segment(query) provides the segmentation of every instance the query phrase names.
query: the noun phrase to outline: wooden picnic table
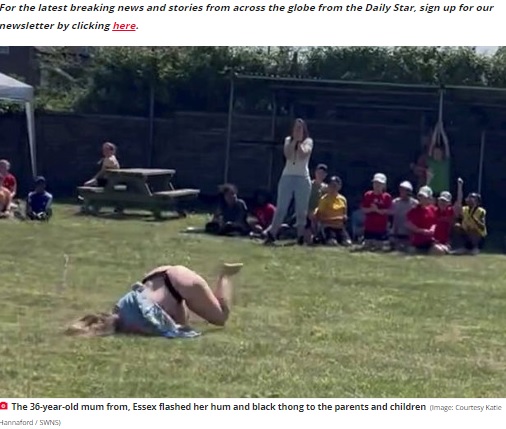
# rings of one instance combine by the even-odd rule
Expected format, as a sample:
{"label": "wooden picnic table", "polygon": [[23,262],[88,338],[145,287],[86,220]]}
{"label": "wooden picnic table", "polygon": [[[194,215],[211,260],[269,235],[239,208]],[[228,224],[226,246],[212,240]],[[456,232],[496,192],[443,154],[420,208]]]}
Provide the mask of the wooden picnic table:
{"label": "wooden picnic table", "polygon": [[83,208],[86,213],[98,214],[102,207],[111,207],[120,212],[130,208],[146,210],[152,212],[156,218],[161,218],[164,211],[174,210],[181,216],[185,216],[186,212],[183,207],[184,203],[196,198],[200,194],[200,190],[194,189],[175,189],[171,182],[177,170],[171,169],[157,169],[129,168],[125,169],[108,170],[103,174],[107,182],[106,187],[93,187],[83,186],[78,188],[79,195],[83,200]]}
{"label": "wooden picnic table", "polygon": [[177,171],[173,169],[156,169],[134,168],[126,168],[124,169],[106,170],[106,174],[112,176],[122,175],[125,176],[139,176],[143,177],[156,176],[168,176],[172,177]]}

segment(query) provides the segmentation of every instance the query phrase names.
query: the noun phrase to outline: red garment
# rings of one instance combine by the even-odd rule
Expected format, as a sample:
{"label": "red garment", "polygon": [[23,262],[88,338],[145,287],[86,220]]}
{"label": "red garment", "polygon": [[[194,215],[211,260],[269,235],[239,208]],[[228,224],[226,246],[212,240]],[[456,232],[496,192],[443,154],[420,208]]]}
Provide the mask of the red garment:
{"label": "red garment", "polygon": [[[388,228],[389,214],[381,214],[373,212],[373,213],[365,213],[364,231],[367,232],[382,234],[386,233]],[[381,210],[387,210],[391,208],[392,204],[392,198],[390,194],[386,192],[380,194],[376,194],[372,190],[366,192],[363,197],[361,208],[369,208],[374,204]]]}
{"label": "red garment", "polygon": [[[418,205],[407,213],[407,220],[416,227],[425,230],[429,230],[435,226],[437,221],[436,207],[431,205],[427,206]],[[428,235],[412,233],[410,237],[411,244],[414,246],[419,246],[427,244],[434,240],[434,234]]]}
{"label": "red garment", "polygon": [[266,228],[271,225],[275,212],[275,206],[269,203],[263,206],[255,208],[253,211],[254,216],[258,219],[259,223],[262,228]]}
{"label": "red garment", "polygon": [[451,234],[452,227],[454,222],[455,216],[454,208],[451,205],[442,210],[439,208],[436,209],[436,226],[434,234],[434,239],[439,243],[445,245],[449,243]]}
{"label": "red garment", "polygon": [[3,183],[3,187],[7,188],[12,194],[16,188],[17,184],[16,178],[11,174],[9,172],[8,174],[4,176]]}

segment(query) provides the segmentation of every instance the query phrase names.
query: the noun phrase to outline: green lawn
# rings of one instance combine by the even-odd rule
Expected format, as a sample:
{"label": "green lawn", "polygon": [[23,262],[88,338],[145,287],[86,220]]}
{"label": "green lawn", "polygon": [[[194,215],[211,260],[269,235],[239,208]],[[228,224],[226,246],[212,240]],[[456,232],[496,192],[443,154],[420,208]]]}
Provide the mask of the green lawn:
{"label": "green lawn", "polygon": [[[440,259],[346,252],[338,249],[310,249],[297,247],[267,248],[247,240],[180,234],[184,227],[201,223],[202,217],[159,223],[140,218],[121,220],[74,217],[75,207],[58,207],[55,219],[49,224],[2,222],[2,247],[0,257],[0,290],[2,301],[0,312],[0,397],[504,397],[506,393],[506,356],[504,352],[506,321],[506,289],[504,279],[505,257],[489,255]],[[129,285],[154,265],[169,263],[188,265],[207,277],[213,274],[218,260],[245,261],[245,268],[237,279],[236,300],[230,322],[224,330],[197,323],[205,335],[194,340],[172,340],[129,337],[90,339],[67,338],[60,333],[67,323],[87,312],[108,310]],[[63,285],[64,255],[69,255],[67,279]]]}

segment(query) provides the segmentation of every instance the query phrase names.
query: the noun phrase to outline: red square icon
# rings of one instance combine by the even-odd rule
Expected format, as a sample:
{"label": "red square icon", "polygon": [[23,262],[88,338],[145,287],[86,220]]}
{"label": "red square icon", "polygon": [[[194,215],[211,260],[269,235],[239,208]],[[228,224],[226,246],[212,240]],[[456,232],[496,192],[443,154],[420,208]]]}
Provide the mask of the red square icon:
{"label": "red square icon", "polygon": [[0,410],[7,410],[8,408],[8,403],[4,401],[5,402],[0,402]]}

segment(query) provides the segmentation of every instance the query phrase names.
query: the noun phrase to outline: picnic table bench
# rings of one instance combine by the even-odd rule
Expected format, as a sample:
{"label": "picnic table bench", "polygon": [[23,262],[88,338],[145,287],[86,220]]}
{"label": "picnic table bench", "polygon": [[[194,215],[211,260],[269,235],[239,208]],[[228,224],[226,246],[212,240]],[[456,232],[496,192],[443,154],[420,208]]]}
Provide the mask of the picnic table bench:
{"label": "picnic table bench", "polygon": [[172,179],[176,172],[172,169],[153,169],[132,168],[126,169],[106,170],[104,178],[108,181],[105,187],[82,186],[78,188],[78,195],[83,201],[83,212],[97,215],[103,207],[109,207],[121,212],[125,209],[139,209],[149,211],[158,219],[162,218],[164,211],[175,211],[182,217],[186,216],[185,206],[190,201],[197,198],[200,193],[199,189],[175,189],[172,183]]}

